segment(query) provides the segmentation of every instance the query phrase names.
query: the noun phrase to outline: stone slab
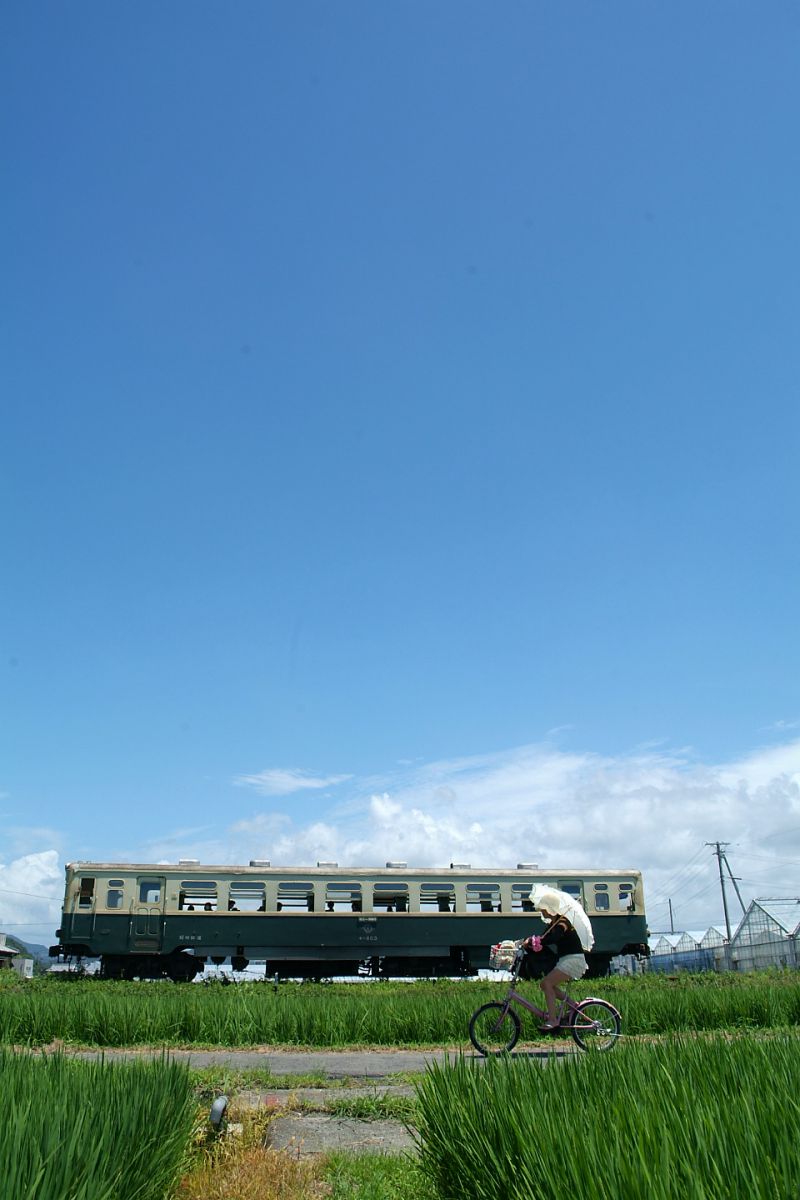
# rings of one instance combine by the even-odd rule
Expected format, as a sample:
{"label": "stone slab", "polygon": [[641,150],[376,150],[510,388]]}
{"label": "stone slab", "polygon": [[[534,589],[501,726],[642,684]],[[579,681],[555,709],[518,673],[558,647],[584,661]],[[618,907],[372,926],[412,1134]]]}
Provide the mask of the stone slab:
{"label": "stone slab", "polygon": [[292,1114],[275,1118],[269,1125],[268,1146],[302,1156],[343,1151],[360,1154],[398,1154],[416,1151],[411,1133],[400,1122],[385,1120],[368,1121],[315,1114]]}
{"label": "stone slab", "polygon": [[234,1092],[233,1098],[238,1106],[246,1108],[284,1108],[292,1102],[297,1102],[322,1109],[338,1100],[347,1099],[367,1099],[374,1100],[386,1097],[412,1097],[416,1094],[414,1087],[407,1085],[373,1085],[327,1088],[302,1088],[245,1089]]}

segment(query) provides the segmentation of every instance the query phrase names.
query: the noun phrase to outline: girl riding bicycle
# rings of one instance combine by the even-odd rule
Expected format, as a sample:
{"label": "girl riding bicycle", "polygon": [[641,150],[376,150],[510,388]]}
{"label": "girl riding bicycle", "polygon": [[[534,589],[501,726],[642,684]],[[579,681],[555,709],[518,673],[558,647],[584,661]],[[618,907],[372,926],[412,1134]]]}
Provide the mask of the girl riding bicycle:
{"label": "girl riding bicycle", "polygon": [[549,927],[541,937],[533,935],[523,941],[523,947],[531,953],[549,949],[558,955],[557,964],[539,983],[546,999],[548,1019],[540,1028],[544,1033],[559,1029],[558,1000],[563,1000],[567,994],[558,986],[570,980],[581,978],[589,968],[584,954],[592,949],[594,941],[590,922],[581,905],[571,896],[559,890],[535,885],[530,894],[530,899]]}

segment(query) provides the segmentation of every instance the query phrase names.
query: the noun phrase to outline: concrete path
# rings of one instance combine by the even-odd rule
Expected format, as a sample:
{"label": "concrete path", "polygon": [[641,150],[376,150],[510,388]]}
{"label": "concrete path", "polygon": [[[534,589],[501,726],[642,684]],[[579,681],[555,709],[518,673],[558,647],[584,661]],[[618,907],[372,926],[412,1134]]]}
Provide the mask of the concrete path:
{"label": "concrete path", "polygon": [[363,1120],[314,1114],[292,1114],[275,1118],[269,1125],[267,1145],[276,1150],[283,1150],[301,1156],[342,1151],[359,1154],[397,1154],[414,1152],[416,1148],[412,1135],[401,1122],[390,1120]]}
{"label": "concrete path", "polygon": [[[413,1135],[402,1121],[385,1119],[360,1119],[316,1111],[342,1097],[376,1099],[387,1096],[413,1096],[414,1087],[392,1081],[399,1074],[423,1074],[429,1064],[459,1057],[458,1050],[398,1051],[289,1051],[264,1048],[253,1050],[166,1050],[151,1048],[137,1050],[67,1051],[83,1059],[127,1060],[166,1053],[169,1057],[189,1063],[192,1068],[224,1067],[236,1070],[262,1069],[276,1080],[269,1090],[245,1087],[229,1096],[230,1109],[265,1108],[275,1111],[268,1127],[268,1145],[301,1156],[342,1151],[361,1154],[400,1154],[417,1152]],[[280,1086],[281,1077],[318,1074],[332,1080],[362,1081],[345,1087],[319,1088]],[[552,1045],[523,1049],[515,1054],[545,1060],[571,1052]],[[472,1051],[462,1052],[464,1057],[481,1063],[483,1059]]]}
{"label": "concrete path", "polygon": [[[467,1051],[452,1049],[417,1051],[392,1050],[290,1051],[265,1047],[253,1050],[221,1049],[203,1050],[152,1047],[138,1049],[66,1050],[71,1056],[93,1060],[103,1057],[106,1061],[126,1060],[166,1055],[171,1058],[189,1063],[192,1068],[227,1067],[236,1070],[264,1069],[274,1076],[320,1074],[332,1079],[354,1078],[379,1079],[398,1074],[421,1074],[430,1063],[450,1060],[460,1057],[481,1062],[482,1058],[471,1049]],[[550,1045],[523,1049],[513,1053],[512,1057],[533,1057],[545,1060],[554,1055],[562,1056],[573,1051],[575,1047]]]}
{"label": "concrete path", "polygon": [[415,1150],[413,1136],[400,1120],[385,1118],[374,1119],[338,1116],[323,1110],[339,1101],[367,1100],[377,1102],[386,1097],[412,1097],[415,1093],[413,1086],[390,1083],[373,1083],[367,1086],[352,1086],[325,1088],[274,1089],[270,1091],[244,1090],[236,1093],[233,1102],[236,1111],[255,1108],[272,1109],[275,1113],[268,1127],[268,1143],[272,1148],[302,1155],[344,1150],[359,1153],[382,1153],[395,1154]]}
{"label": "concrete path", "polygon": [[[236,1070],[264,1070],[275,1076],[317,1074],[333,1079],[350,1078],[380,1078],[399,1073],[423,1073],[430,1062],[441,1061],[457,1055],[456,1051],[434,1050],[425,1052],[407,1051],[289,1051],[266,1048],[251,1050],[222,1049],[206,1050],[187,1050],[168,1048],[110,1049],[102,1050],[83,1050],[67,1051],[71,1056],[94,1060],[103,1057],[107,1062],[165,1055],[176,1060],[189,1063],[192,1068],[226,1067]],[[467,1057],[480,1058],[472,1052]]]}
{"label": "concrete path", "polygon": [[293,1088],[277,1086],[269,1091],[256,1089],[237,1090],[235,1095],[237,1107],[252,1108],[262,1107],[281,1108],[294,1105],[322,1111],[338,1101],[367,1100],[378,1100],[387,1096],[406,1098],[415,1096],[415,1088],[410,1085],[391,1083],[324,1087],[305,1087]]}

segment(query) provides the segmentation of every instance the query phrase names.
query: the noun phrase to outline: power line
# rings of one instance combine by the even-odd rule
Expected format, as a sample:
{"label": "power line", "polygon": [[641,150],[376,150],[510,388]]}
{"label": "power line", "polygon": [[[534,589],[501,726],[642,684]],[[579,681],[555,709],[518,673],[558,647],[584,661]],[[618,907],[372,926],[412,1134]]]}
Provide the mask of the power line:
{"label": "power line", "polygon": [[51,928],[49,922],[9,922],[3,921],[3,926],[7,928],[13,927],[18,928]]}
{"label": "power line", "polygon": [[772,863],[777,865],[795,867],[800,867],[800,861],[784,859],[774,856],[754,854],[752,853],[737,852],[740,859]]}
{"label": "power line", "polygon": [[702,845],[688,862],[681,867],[668,878],[663,885],[667,893],[671,887],[676,886],[681,877],[692,867],[703,852],[704,847]]}
{"label": "power line", "polygon": [[691,879],[696,878],[696,872],[689,871],[704,851],[704,846],[700,846],[696,854],[685,865],[674,872],[655,894],[649,897],[648,903],[667,903],[671,893],[678,889]]}
{"label": "power line", "polygon": [[10,889],[0,888],[0,892],[13,895],[24,896],[31,898],[46,900],[55,902],[59,900],[59,896],[47,896],[38,894],[34,894]]}
{"label": "power line", "polygon": [[714,888],[714,881],[713,879],[698,890],[686,897],[680,896],[680,905],[683,910],[693,902],[707,895]]}
{"label": "power line", "polygon": [[740,881],[750,887],[766,887],[773,888],[780,885],[785,890],[790,890],[797,887],[796,883],[782,884],[777,884],[774,877],[767,880],[754,879],[748,878],[741,878]]}
{"label": "power line", "polygon": [[[685,910],[689,905],[706,895],[716,886],[713,878],[700,888],[687,896],[680,896],[679,906],[681,910]],[[647,909],[651,929],[655,919],[654,913],[665,914],[669,910],[670,925],[674,924],[672,911],[670,907],[670,901],[664,901],[654,907],[648,904]],[[688,923],[682,919],[678,924],[685,929]]]}
{"label": "power line", "polygon": [[687,904],[708,894],[714,887],[714,879],[708,881],[700,888],[686,897],[682,896],[680,898],[682,904]]}
{"label": "power line", "polygon": [[779,830],[767,835],[764,835],[764,840],[769,840],[776,837],[783,837],[789,834],[796,833],[800,833],[800,826],[796,826],[785,829]]}

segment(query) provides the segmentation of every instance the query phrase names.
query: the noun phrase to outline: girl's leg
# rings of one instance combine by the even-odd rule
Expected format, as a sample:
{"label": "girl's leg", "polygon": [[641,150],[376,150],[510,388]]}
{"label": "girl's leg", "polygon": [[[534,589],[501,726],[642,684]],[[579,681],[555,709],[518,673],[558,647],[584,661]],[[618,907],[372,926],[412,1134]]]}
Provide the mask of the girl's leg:
{"label": "girl's leg", "polygon": [[566,994],[558,985],[567,981],[572,977],[555,967],[552,971],[540,981],[540,986],[545,996],[548,1015],[548,1023],[555,1026],[558,1022],[557,999],[564,999]]}

